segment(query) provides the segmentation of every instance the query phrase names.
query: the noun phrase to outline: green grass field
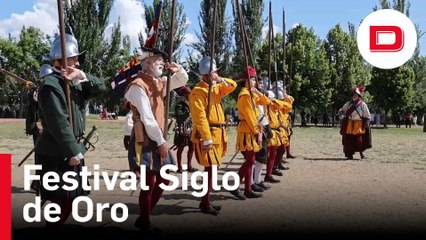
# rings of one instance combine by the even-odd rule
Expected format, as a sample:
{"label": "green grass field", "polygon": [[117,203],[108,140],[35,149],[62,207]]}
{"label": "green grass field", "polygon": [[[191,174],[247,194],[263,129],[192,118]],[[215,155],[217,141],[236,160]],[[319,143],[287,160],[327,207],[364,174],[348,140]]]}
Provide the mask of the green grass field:
{"label": "green grass field", "polygon": [[[396,128],[392,126],[386,129],[373,129],[373,148],[366,151],[367,161],[381,162],[386,163],[413,163],[426,165],[426,134],[422,132],[422,128],[418,126],[411,128]],[[307,159],[318,159],[327,158],[334,159],[343,157],[341,139],[338,128],[333,128],[315,127],[301,128],[296,126],[294,129],[294,134],[292,138],[292,152],[298,156]],[[126,154],[122,143],[124,122],[121,120],[98,120],[96,115],[92,115],[87,118],[87,131],[89,131],[94,124],[98,127],[99,141],[96,145],[96,150],[102,150],[97,153],[107,158],[122,157]],[[0,153],[12,153],[13,155],[24,156],[32,147],[32,140],[31,136],[27,136],[24,131],[25,123],[21,121],[19,122],[5,123],[0,123]],[[229,140],[227,157],[226,155],[224,162],[234,154],[234,150],[236,136],[235,134],[236,128],[231,126],[228,130]],[[169,141],[172,145],[173,137],[172,129],[169,133]]]}
{"label": "green grass field", "polygon": [[[157,226],[170,232],[176,231],[197,232],[207,231],[214,232],[239,232],[246,228],[248,233],[255,228],[269,231],[302,232],[332,230],[353,233],[364,231],[414,231],[423,230],[426,223],[426,187],[425,183],[426,169],[426,136],[421,127],[395,129],[392,125],[389,129],[373,129],[373,147],[365,152],[367,159],[359,161],[359,155],[355,155],[356,161],[346,161],[342,152],[341,138],[338,128],[309,127],[305,128],[295,127],[291,145],[292,153],[298,157],[289,161],[290,170],[284,171],[283,177],[276,177],[282,181],[272,186],[272,190],[266,191],[262,198],[237,202],[226,190],[214,191],[211,196],[212,200],[222,205],[223,209],[219,217],[206,216],[199,213],[199,199],[191,195],[189,191],[180,190],[165,191],[161,200],[154,210],[152,220]],[[28,223],[22,217],[23,206],[34,199],[33,192],[22,191],[24,184],[24,167],[16,166],[33,147],[32,137],[24,134],[24,122],[0,123],[0,153],[12,153],[12,206],[14,214],[12,225],[17,228],[44,226],[41,224]],[[93,124],[98,127],[99,140],[94,151],[89,151],[85,154],[86,164],[91,170],[98,163],[101,170],[109,172],[110,176],[115,172],[128,171],[127,153],[122,145],[124,120],[97,120],[97,116],[90,116],[86,125],[88,132]],[[129,192],[117,189],[113,191],[106,190],[105,184],[101,184],[101,190],[91,192],[90,198],[97,203],[124,203],[129,209],[129,218],[125,223],[113,224],[108,212],[103,213],[105,220],[101,223],[93,221],[84,224],[68,221],[79,226],[92,227],[104,231],[103,226],[116,226],[134,231],[133,224],[139,213],[137,192],[131,196]],[[228,151],[218,172],[219,183],[226,172],[237,172],[243,161],[240,153],[232,163],[228,163],[235,152],[236,127],[230,127],[228,131],[229,137]],[[194,167],[202,169],[193,158],[192,162]],[[25,164],[32,164],[34,160],[32,155]],[[173,139],[171,130],[169,137],[170,146]],[[184,174],[174,174],[181,178]]]}

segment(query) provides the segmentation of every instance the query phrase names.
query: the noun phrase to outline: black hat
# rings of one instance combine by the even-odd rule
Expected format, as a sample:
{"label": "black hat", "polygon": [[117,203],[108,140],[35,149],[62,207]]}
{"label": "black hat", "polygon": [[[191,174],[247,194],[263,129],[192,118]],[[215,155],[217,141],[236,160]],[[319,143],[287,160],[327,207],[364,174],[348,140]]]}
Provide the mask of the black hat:
{"label": "black hat", "polygon": [[142,47],[139,50],[138,48],[138,53],[140,57],[141,60],[148,59],[146,58],[152,57],[156,55],[162,55],[162,56],[164,60],[168,60],[168,54],[165,52],[156,48],[152,48]]}

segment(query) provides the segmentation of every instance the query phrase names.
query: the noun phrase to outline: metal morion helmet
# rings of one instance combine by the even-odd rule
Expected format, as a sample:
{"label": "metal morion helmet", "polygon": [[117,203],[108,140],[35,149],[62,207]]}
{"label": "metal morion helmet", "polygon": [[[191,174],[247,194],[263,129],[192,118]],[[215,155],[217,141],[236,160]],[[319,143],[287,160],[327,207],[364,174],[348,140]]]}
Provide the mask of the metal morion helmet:
{"label": "metal morion helmet", "polygon": [[[204,56],[199,63],[199,67],[198,68],[200,75],[205,75],[209,74],[210,69],[210,63],[211,59],[210,56]],[[213,62],[212,71],[210,73],[212,73],[218,70],[218,67],[217,69],[215,61],[213,58]]]}
{"label": "metal morion helmet", "polygon": [[[75,37],[69,34],[65,34],[66,55],[67,58],[76,56],[80,55],[78,48],[78,43]],[[51,61],[55,60],[62,59],[61,44],[61,37],[57,36],[53,42],[52,44],[50,53],[49,57]]]}
{"label": "metal morion helmet", "polygon": [[39,77],[40,79],[47,75],[51,74],[53,71],[50,65],[48,64],[43,64],[41,68],[39,73]]}
{"label": "metal morion helmet", "polygon": [[266,93],[267,97],[272,100],[273,99],[275,99],[275,95],[273,91],[272,90],[268,90]]}
{"label": "metal morion helmet", "polygon": [[278,92],[277,99],[281,99],[280,100],[284,99],[284,95],[282,90],[279,89]]}
{"label": "metal morion helmet", "polygon": [[262,79],[263,81],[264,89],[268,90],[271,89],[271,85],[270,81],[268,77],[263,77]]}

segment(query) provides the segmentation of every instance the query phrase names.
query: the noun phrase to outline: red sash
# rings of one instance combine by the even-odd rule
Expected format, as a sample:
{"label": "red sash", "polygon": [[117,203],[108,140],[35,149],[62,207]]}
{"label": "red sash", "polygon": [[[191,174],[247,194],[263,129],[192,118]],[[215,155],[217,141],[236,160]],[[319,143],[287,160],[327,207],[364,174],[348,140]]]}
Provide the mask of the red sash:
{"label": "red sash", "polygon": [[349,116],[355,111],[358,106],[362,104],[363,101],[360,98],[356,103],[352,103],[352,104],[347,110],[345,113],[345,117],[341,120],[340,133],[342,135],[346,134],[346,132],[348,121]]}

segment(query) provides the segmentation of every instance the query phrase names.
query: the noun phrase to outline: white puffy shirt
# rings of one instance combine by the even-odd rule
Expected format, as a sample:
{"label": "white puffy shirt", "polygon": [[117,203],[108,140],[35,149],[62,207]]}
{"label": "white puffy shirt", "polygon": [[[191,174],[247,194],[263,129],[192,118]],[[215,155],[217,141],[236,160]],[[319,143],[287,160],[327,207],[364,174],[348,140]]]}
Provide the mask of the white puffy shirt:
{"label": "white puffy shirt", "polygon": [[[158,147],[163,144],[167,141],[163,138],[163,134],[154,116],[149,99],[145,91],[140,87],[136,85],[132,85],[125,94],[125,98],[134,106],[135,106],[140,114],[140,117],[143,124],[146,132],[149,138],[157,143]],[[179,71],[171,76],[170,90],[183,86],[187,83],[188,79],[188,75],[184,68],[179,65]],[[167,77],[164,77],[160,80],[164,81],[164,84],[167,84]],[[163,96],[166,96],[166,87],[163,87]]]}
{"label": "white puffy shirt", "polygon": [[[362,120],[362,118],[361,117],[370,119],[371,117],[371,115],[367,106],[365,102],[363,102],[356,107],[356,110],[353,111],[349,117],[349,119],[354,120]],[[339,111],[343,111],[343,114],[345,114],[348,108],[349,109],[353,103],[350,101],[346,103],[345,104]]]}

